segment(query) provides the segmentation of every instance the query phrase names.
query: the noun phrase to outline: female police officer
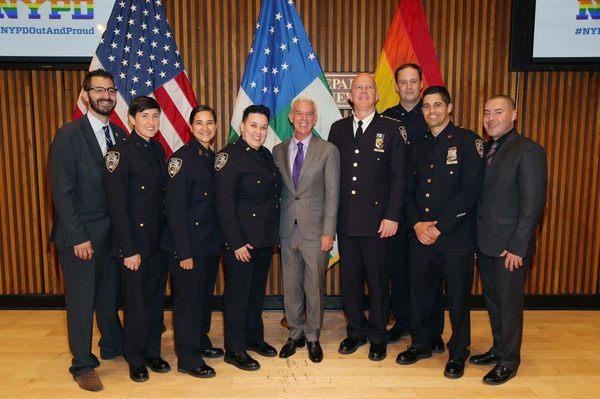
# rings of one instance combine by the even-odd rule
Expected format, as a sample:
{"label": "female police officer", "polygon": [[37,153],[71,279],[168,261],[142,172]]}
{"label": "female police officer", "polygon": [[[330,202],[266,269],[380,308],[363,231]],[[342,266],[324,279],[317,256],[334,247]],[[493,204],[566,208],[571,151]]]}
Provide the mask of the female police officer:
{"label": "female police officer", "polygon": [[133,381],[142,382],[149,378],[146,366],[157,372],[169,372],[170,365],[160,357],[163,316],[163,305],[167,271],[163,252],[159,248],[164,226],[164,180],[166,169],[165,154],[160,144],[153,139],[159,129],[160,107],[155,99],[143,95],[132,100],[129,110],[129,122],[134,130],[124,142],[112,148],[105,157],[105,180],[109,211],[114,230],[113,254],[124,266],[124,289],[125,293],[124,308],[124,354],[129,365],[130,377]]}
{"label": "female police officer", "polygon": [[264,356],[276,356],[276,350],[264,341],[264,332],[262,320],[262,308],[267,277],[274,246],[278,241],[279,203],[281,184],[281,176],[270,152],[263,145],[267,137],[269,122],[269,109],[262,105],[252,105],[244,110],[241,126],[241,138],[223,149],[215,158],[215,191],[218,217],[225,241],[224,259],[226,280],[223,306],[226,350],[225,361],[243,370],[257,370],[261,365],[245,352],[250,349]]}
{"label": "female police officer", "polygon": [[210,329],[211,315],[211,302],[217,274],[221,241],[214,198],[213,169],[215,155],[210,146],[216,132],[216,113],[210,106],[200,105],[192,110],[189,120],[193,135],[192,140],[173,154],[168,163],[168,175],[166,187],[166,211],[168,228],[164,236],[163,247],[169,253],[168,260],[174,291],[174,326],[175,346],[178,359],[178,370],[199,378],[215,377],[215,371],[205,363],[201,356],[213,358],[223,356],[223,351],[219,348],[213,348],[207,334]]}

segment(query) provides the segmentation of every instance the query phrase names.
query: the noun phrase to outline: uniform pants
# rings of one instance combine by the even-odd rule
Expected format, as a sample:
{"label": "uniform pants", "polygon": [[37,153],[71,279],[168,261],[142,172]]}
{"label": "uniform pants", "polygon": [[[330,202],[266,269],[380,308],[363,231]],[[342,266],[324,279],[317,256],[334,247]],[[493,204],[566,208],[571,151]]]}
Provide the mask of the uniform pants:
{"label": "uniform pants", "polygon": [[163,311],[167,273],[167,266],[164,252],[160,251],[149,257],[142,257],[141,265],[135,272],[125,267],[122,260],[120,261],[124,271],[125,296],[124,305],[125,324],[124,329],[124,350],[126,359],[131,367],[144,367],[146,358],[161,357],[161,338],[163,322]]}
{"label": "uniform pants", "polygon": [[446,285],[446,292],[452,330],[452,337],[448,343],[449,355],[450,360],[465,360],[469,356],[470,336],[470,306],[469,301],[473,275],[474,263],[474,254],[447,254],[436,251],[420,243],[417,239],[413,237],[410,244],[411,311],[411,331],[413,335],[413,345],[420,349],[431,350],[431,342],[434,337],[435,332],[431,317],[436,308],[436,298],[441,288],[443,280]]}
{"label": "uniform pants", "polygon": [[203,346],[203,341],[209,340],[207,334],[210,329],[211,309],[212,298],[219,259],[219,256],[197,256],[193,258],[194,265],[191,270],[186,270],[180,267],[180,260],[169,253],[168,258],[169,269],[171,274],[174,298],[173,317],[175,347],[178,359],[178,369],[191,370],[205,365],[199,351],[207,348]]}
{"label": "uniform pants", "polygon": [[[389,266],[391,239],[382,239],[378,237],[351,237],[338,233],[341,264],[340,266],[343,310],[348,321],[347,330],[348,337],[357,339],[368,338],[371,343],[387,345],[389,338],[386,327],[389,314],[390,301],[389,294],[390,273]],[[366,281],[369,294],[369,316],[368,321],[365,316],[363,307],[364,287]]]}
{"label": "uniform pants", "polygon": [[94,253],[91,260],[83,260],[75,256],[73,248],[59,252],[65,283],[65,297],[67,316],[67,324],[69,347],[73,357],[70,372],[75,375],[98,366],[99,362],[95,355],[91,352],[93,327],[93,315],[95,310],[97,323],[101,336],[99,345],[103,357],[113,357],[123,354],[123,333],[118,314],[118,302],[120,294],[120,280],[118,268],[113,258],[108,254]]}
{"label": "uniform pants", "polygon": [[478,253],[478,267],[482,281],[484,298],[488,309],[493,337],[493,345],[490,352],[500,357],[499,364],[509,369],[516,371],[520,364],[520,351],[522,340],[524,286],[531,261],[529,257],[523,259],[523,266],[511,272],[504,267],[505,257],[490,257]]}
{"label": "uniform pants", "polygon": [[247,350],[248,345],[257,345],[264,341],[264,329],[262,319],[262,310],[265,293],[267,277],[273,254],[273,247],[250,249],[251,258],[250,262],[242,262],[237,260],[233,251],[224,251],[225,283],[223,310],[224,324],[225,346],[227,352],[243,352]]}
{"label": "uniform pants", "polygon": [[290,237],[281,238],[281,249],[283,276],[284,300],[285,313],[290,329],[290,338],[297,339],[304,337],[310,342],[318,341],[323,321],[323,309],[324,277],[328,262],[328,252],[321,251],[320,239],[308,240],[302,237],[297,226],[294,226]]}

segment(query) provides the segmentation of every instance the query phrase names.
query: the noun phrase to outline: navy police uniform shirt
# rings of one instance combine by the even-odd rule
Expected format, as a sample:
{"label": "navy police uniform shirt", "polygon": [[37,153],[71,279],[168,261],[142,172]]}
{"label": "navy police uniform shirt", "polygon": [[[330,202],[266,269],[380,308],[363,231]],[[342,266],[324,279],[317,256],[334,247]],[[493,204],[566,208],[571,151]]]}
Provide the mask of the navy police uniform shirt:
{"label": "navy police uniform shirt", "polygon": [[124,142],[113,147],[106,155],[104,179],[106,187],[109,211],[114,230],[113,255],[119,258],[128,257],[139,254],[143,257],[149,257],[158,251],[165,222],[164,207],[164,179],[166,171],[166,157],[162,146],[155,140],[146,141],[134,131]]}
{"label": "navy police uniform shirt", "polygon": [[217,218],[214,188],[214,163],[215,155],[213,151],[204,147],[197,140],[192,139],[189,143],[177,150],[167,162],[166,195],[165,201],[167,224],[161,247],[182,261],[196,256],[213,256],[219,254],[221,245],[221,235]]}
{"label": "navy police uniform shirt", "polygon": [[420,101],[412,110],[408,111],[399,103],[395,106],[385,110],[382,115],[398,120],[403,127],[406,134],[406,143],[410,149],[411,148],[423,139],[428,129],[428,127],[424,119],[422,108],[422,102]]}
{"label": "navy police uniform shirt", "polygon": [[249,146],[242,138],[228,145],[216,155],[214,167],[215,171],[215,195],[219,222],[225,241],[225,249],[235,251],[248,243],[255,248],[263,248],[275,246],[278,241],[279,213],[280,196],[282,184],[282,177],[270,151],[263,146],[256,150]]}

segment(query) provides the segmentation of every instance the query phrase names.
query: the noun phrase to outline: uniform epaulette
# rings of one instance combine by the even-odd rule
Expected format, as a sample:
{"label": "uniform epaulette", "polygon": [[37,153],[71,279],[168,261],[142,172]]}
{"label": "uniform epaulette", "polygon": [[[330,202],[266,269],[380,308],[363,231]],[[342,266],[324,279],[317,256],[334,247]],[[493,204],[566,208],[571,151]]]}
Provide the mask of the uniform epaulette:
{"label": "uniform epaulette", "polygon": [[398,119],[391,117],[387,115],[381,114],[381,117],[384,118],[392,120],[396,122],[400,123],[402,122]]}

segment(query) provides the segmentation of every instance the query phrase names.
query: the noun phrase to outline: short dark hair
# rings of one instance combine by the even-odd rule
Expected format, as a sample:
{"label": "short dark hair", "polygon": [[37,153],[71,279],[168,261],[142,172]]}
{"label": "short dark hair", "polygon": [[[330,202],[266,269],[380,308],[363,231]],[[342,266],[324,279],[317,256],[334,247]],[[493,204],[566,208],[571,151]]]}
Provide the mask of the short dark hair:
{"label": "short dark hair", "polygon": [[418,72],[419,78],[421,81],[422,79],[423,71],[422,67],[416,64],[412,63],[406,63],[401,65],[394,71],[394,77],[397,84],[398,80],[398,73],[403,70],[406,69],[410,68],[414,69]]}
{"label": "short dark hair", "polygon": [[215,110],[211,107],[207,105],[202,105],[197,106],[193,108],[190,115],[189,120],[190,125],[193,123],[195,115],[200,112],[209,111],[212,115],[216,123],[216,114]]}
{"label": "short dark hair", "polygon": [[161,109],[159,103],[153,98],[146,96],[139,96],[134,98],[130,104],[128,114],[134,118],[137,113],[145,111],[149,109],[158,109],[160,113]]}
{"label": "short dark hair", "polygon": [[88,92],[91,88],[91,81],[93,77],[98,77],[110,79],[113,83],[114,86],[114,78],[112,74],[108,72],[103,69],[96,69],[96,70],[88,72],[85,77],[83,83],[83,89]]}
{"label": "short dark hair", "polygon": [[423,98],[424,98],[428,95],[439,94],[442,98],[443,101],[447,104],[453,103],[450,94],[446,88],[442,86],[429,86],[423,93],[422,99]]}
{"label": "short dark hair", "polygon": [[266,117],[269,122],[270,118],[270,111],[268,107],[264,105],[260,104],[255,104],[257,105],[251,105],[246,108],[243,113],[242,122],[245,122],[249,114],[253,113],[262,114]]}
{"label": "short dark hair", "polygon": [[512,110],[515,110],[516,108],[516,104],[515,100],[511,97],[507,95],[503,94],[497,94],[499,95],[495,95],[488,99],[487,101],[498,99],[502,99],[509,103],[510,106]]}

